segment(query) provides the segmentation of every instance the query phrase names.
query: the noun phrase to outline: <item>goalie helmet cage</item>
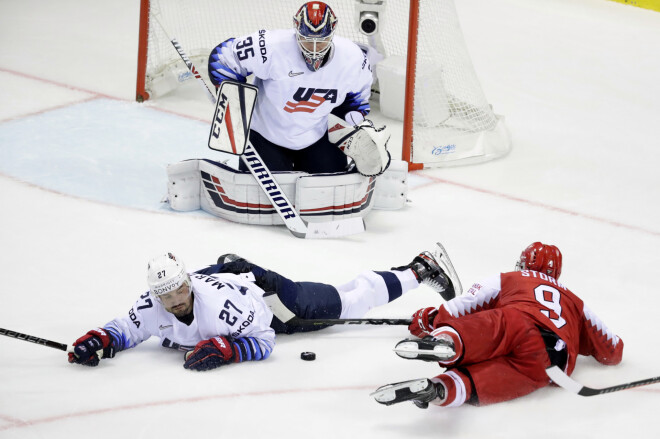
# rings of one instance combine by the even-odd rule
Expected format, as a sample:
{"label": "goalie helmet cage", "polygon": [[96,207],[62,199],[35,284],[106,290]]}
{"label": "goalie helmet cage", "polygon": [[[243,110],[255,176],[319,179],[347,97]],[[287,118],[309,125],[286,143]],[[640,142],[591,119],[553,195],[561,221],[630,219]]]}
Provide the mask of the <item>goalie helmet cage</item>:
{"label": "goalie helmet cage", "polygon": [[[396,94],[405,85],[405,97],[401,98],[393,110],[403,121],[402,159],[408,162],[410,170],[481,162],[505,155],[511,148],[510,136],[501,116],[496,115],[486,99],[471,62],[462,34],[453,0],[328,0],[339,20],[336,34],[377,50],[384,58],[375,68],[385,74],[385,66],[401,66],[401,87],[386,85],[379,71],[381,94]],[[226,0],[141,0],[136,99],[141,101],[165,95],[189,79],[195,80],[181,60],[161,28],[155,21],[156,16],[170,35],[178,39],[186,48],[193,63],[201,68],[201,74],[208,80],[206,68],[209,53],[215,46],[229,38],[247,35],[262,29],[292,28],[292,16],[305,0],[252,0],[241,2]],[[360,17],[377,17],[377,31],[368,37],[360,32]],[[390,117],[385,108],[380,108],[384,115]]]}

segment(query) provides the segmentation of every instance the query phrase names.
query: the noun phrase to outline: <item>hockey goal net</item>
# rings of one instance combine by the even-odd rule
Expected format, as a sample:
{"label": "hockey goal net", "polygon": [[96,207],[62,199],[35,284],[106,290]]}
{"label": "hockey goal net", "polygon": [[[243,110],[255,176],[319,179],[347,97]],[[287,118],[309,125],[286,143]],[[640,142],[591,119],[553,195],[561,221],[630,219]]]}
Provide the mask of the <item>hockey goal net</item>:
{"label": "hockey goal net", "polygon": [[[376,101],[385,117],[402,121],[402,159],[407,161],[411,169],[480,162],[504,155],[511,147],[510,137],[502,117],[495,114],[485,97],[472,65],[460,28],[453,0],[328,0],[339,20],[337,34],[354,41],[371,52],[376,79],[372,101]],[[181,43],[202,75],[208,80],[206,69],[209,52],[218,44],[231,37],[240,37],[262,29],[288,28],[292,26],[292,16],[305,0],[251,0],[247,1],[193,0],[141,0],[140,32],[138,58],[137,101],[143,101],[167,94],[192,77],[169,41],[168,35]]]}

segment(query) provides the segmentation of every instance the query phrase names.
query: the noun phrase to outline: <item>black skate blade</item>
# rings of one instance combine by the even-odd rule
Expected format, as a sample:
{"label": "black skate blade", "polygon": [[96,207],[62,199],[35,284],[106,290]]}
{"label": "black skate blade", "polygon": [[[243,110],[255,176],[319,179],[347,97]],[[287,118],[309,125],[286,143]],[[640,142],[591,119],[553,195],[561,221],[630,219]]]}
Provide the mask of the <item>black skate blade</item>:
{"label": "black skate blade", "polygon": [[370,395],[378,402],[385,405],[391,405],[402,402],[412,400],[418,397],[432,385],[428,379],[423,378],[404,382],[389,384],[381,387],[372,393]]}

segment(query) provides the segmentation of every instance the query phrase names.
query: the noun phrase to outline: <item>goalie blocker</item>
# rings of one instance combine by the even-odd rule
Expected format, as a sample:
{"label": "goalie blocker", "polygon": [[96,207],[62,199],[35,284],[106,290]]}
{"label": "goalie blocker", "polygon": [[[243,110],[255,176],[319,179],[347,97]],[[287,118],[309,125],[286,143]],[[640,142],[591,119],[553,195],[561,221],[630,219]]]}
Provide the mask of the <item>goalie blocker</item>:
{"label": "goalie blocker", "polygon": [[[355,217],[363,217],[372,209],[396,210],[404,206],[407,198],[407,162],[394,160],[386,171],[377,178],[364,176],[357,173],[313,174],[298,172],[273,172],[274,176],[285,194],[295,205],[301,217],[308,222],[324,222]],[[192,159],[169,165],[167,169],[168,181],[168,193],[165,200],[175,211],[191,211],[201,209],[213,215],[235,222],[262,225],[282,225],[282,220],[252,175],[211,160],[201,159]]]}

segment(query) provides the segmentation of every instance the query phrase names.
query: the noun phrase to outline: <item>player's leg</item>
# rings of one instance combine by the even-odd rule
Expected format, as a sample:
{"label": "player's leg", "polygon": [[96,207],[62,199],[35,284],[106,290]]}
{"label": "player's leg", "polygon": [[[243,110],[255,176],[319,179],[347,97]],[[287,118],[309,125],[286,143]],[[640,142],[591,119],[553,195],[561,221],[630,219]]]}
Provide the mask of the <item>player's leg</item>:
{"label": "player's leg", "polygon": [[[280,275],[272,273],[277,277],[277,286],[274,290],[282,304],[297,317],[301,319],[335,319],[340,317],[342,306],[340,295],[335,287],[327,284],[312,282],[294,282]],[[296,324],[286,324],[275,315],[270,326],[278,333],[292,333],[313,331],[325,328],[329,325],[317,325],[307,326]]]}
{"label": "player's leg", "polygon": [[481,406],[511,400],[528,394],[547,385],[549,381],[544,368],[537,366],[542,363],[538,357],[543,353],[531,346],[531,351],[524,355],[500,357],[462,368],[452,368],[431,379],[423,378],[382,386],[372,394],[378,403],[389,405],[412,400],[419,408],[426,408],[429,404],[445,407],[456,407],[466,403]]}
{"label": "player's leg", "polygon": [[[279,299],[286,308],[301,319],[320,319],[359,318],[364,316],[370,309],[387,303],[418,286],[419,282],[411,270],[403,271],[387,271],[381,272],[365,271],[349,282],[336,287],[331,285],[313,282],[294,282],[280,275],[272,274],[277,276],[277,287],[273,288],[277,293]],[[290,333],[297,332],[304,332],[319,329],[327,326],[314,325],[310,327],[284,324],[276,315],[271,326],[278,332]]]}
{"label": "player's leg", "polygon": [[[459,360],[460,364],[473,364],[504,356],[523,357],[540,357],[541,367],[545,367],[547,360],[546,348],[542,337],[534,322],[527,318],[525,314],[514,308],[506,307],[476,313],[452,320],[447,325],[454,329],[459,335],[464,346],[463,356]],[[442,324],[438,324],[432,334],[443,332]],[[491,334],[485,338],[483,334]]]}
{"label": "player's leg", "polygon": [[451,279],[447,276],[432,254],[428,252],[422,252],[408,265],[394,268],[389,271],[371,271],[363,272],[350,282],[336,287],[342,299],[342,311],[341,318],[359,318],[365,315],[372,308],[383,305],[392,301],[409,291],[416,288],[422,283],[426,284],[439,293],[447,300],[453,298],[455,294]]}
{"label": "player's leg", "polygon": [[[477,364],[465,367],[466,377],[470,377],[474,392],[472,403],[476,405],[486,405],[511,400],[528,394],[549,384],[549,380],[544,368],[549,365],[548,357],[544,348],[540,349],[530,343],[519,347],[518,352],[514,355],[497,358]],[[454,402],[458,405],[461,401],[457,398]],[[469,394],[465,397],[470,398]]]}
{"label": "player's leg", "polygon": [[[423,339],[407,339],[398,343],[395,349],[402,358],[429,361],[439,361],[442,366],[449,367],[459,364],[465,365],[477,363],[501,356],[516,355],[520,346],[531,346],[545,353],[545,343],[538,328],[524,314],[513,308],[502,308],[474,313],[446,321],[438,320],[434,322],[435,329],[431,332],[431,337]],[[449,347],[454,353],[450,355],[446,355],[446,350],[438,347]],[[484,338],[483,334],[490,334]]]}
{"label": "player's leg", "polygon": [[[520,397],[548,384],[549,381],[544,369],[550,365],[545,343],[538,328],[518,310],[508,308],[480,312],[453,320],[445,325],[441,324],[431,335],[442,340],[442,347],[449,345],[454,349],[454,355],[434,356],[434,340],[419,340],[419,345],[423,348],[415,357],[411,355],[412,350],[404,355],[397,353],[404,358],[414,358],[430,361],[438,361],[441,366],[452,368],[430,381],[443,386],[432,401],[428,400],[428,391],[421,392],[420,395],[407,395],[405,400],[413,400],[419,396],[419,400],[443,406],[458,406],[468,401],[481,405],[490,404]],[[399,343],[414,343],[414,340],[407,340]],[[405,383],[399,383],[399,387],[405,387]]]}
{"label": "player's leg", "polygon": [[[293,164],[292,151],[282,147],[269,141],[257,132],[251,129],[250,134],[250,142],[270,171],[293,171]],[[239,159],[239,170],[244,171],[248,171],[247,167],[243,161]]]}
{"label": "player's leg", "polygon": [[398,298],[403,294],[419,286],[419,282],[412,270],[402,271],[365,271],[349,282],[336,287],[341,299],[341,313],[340,318],[361,318],[372,308],[386,304]]}

